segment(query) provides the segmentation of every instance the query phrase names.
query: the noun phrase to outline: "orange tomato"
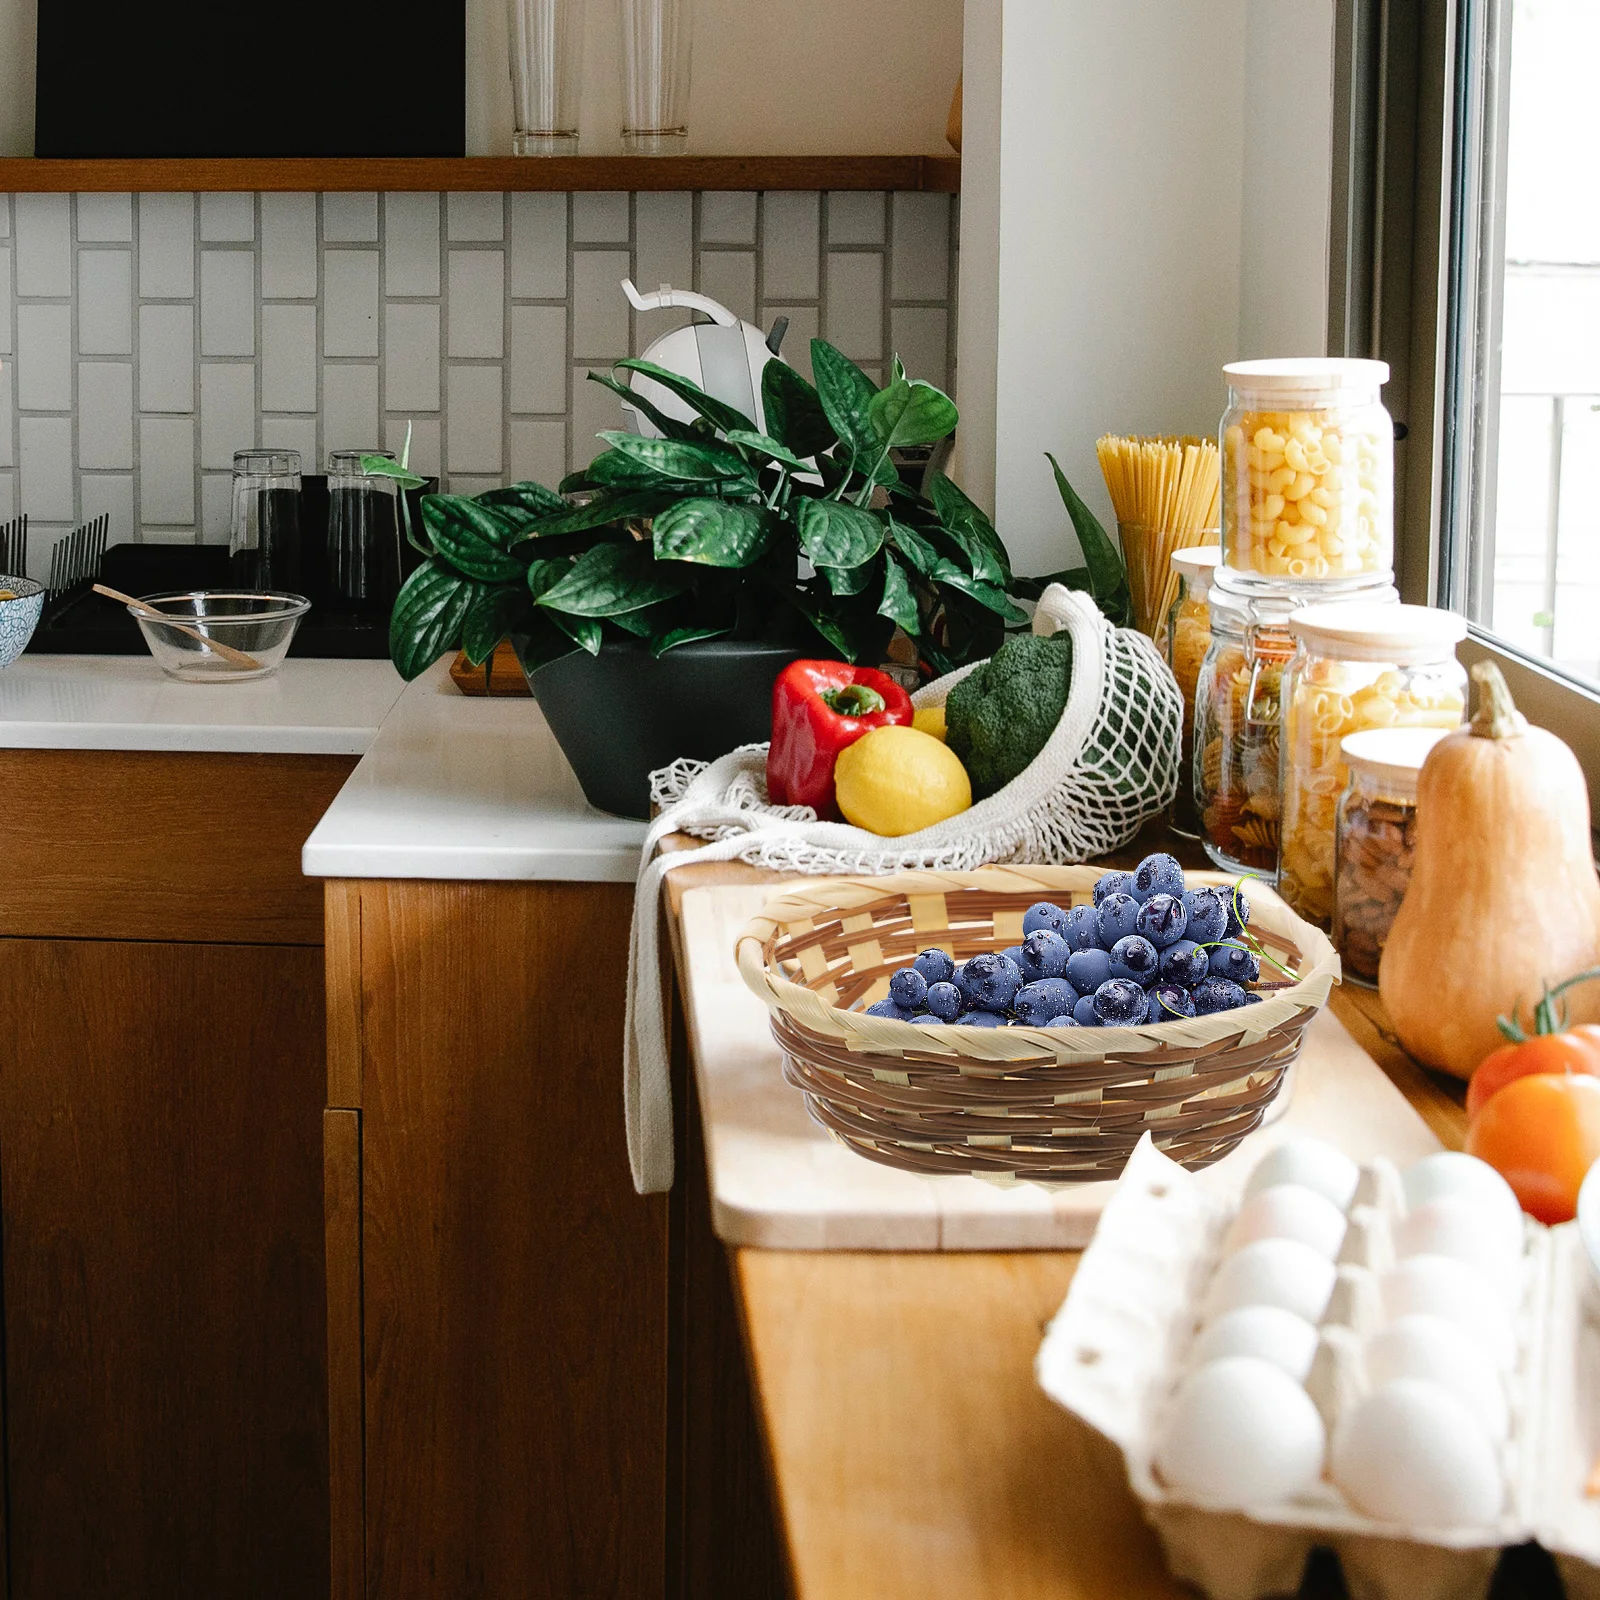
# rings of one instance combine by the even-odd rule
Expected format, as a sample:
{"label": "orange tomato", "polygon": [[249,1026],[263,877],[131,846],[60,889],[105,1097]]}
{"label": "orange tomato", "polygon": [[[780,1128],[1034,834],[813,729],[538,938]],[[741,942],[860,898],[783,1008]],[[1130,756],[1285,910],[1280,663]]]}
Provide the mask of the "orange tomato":
{"label": "orange tomato", "polygon": [[1600,1158],[1600,1078],[1578,1073],[1545,1073],[1516,1078],[1486,1100],[1469,1126],[1464,1148],[1502,1173],[1525,1212],[1547,1225],[1570,1221],[1575,1215],[1578,1190],[1590,1167]]}
{"label": "orange tomato", "polygon": [[1587,1024],[1560,1033],[1535,1035],[1519,1043],[1509,1043],[1490,1053],[1472,1074],[1466,1097],[1466,1108],[1469,1118],[1474,1117],[1483,1104],[1508,1083],[1527,1075],[1573,1073],[1600,1076],[1600,1026]]}

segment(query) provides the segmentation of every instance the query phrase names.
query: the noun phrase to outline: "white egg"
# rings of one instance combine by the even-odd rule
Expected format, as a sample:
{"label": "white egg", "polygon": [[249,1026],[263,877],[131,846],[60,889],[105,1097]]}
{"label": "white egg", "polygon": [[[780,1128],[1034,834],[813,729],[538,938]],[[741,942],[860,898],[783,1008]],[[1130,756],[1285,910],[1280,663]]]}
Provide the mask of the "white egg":
{"label": "white egg", "polygon": [[1516,1238],[1519,1251],[1525,1231],[1524,1219],[1518,1201],[1506,1180],[1494,1169],[1478,1158],[1459,1151],[1440,1151],[1412,1165],[1403,1173],[1403,1184],[1408,1207],[1415,1209],[1448,1195],[1469,1199],[1497,1217],[1497,1226]]}
{"label": "white egg", "polygon": [[1476,1199],[1462,1194],[1445,1194],[1412,1208],[1394,1231],[1396,1254],[1401,1258],[1426,1254],[1449,1256],[1477,1269],[1509,1294],[1513,1292],[1523,1239],[1520,1226],[1513,1232],[1506,1229],[1501,1213]]}
{"label": "white egg", "polygon": [[1302,1383],[1309,1372],[1317,1344],[1317,1330],[1303,1318],[1276,1305],[1249,1305],[1227,1312],[1208,1325],[1200,1335],[1191,1355],[1191,1364],[1197,1367],[1229,1356],[1252,1356],[1268,1361]]}
{"label": "white egg", "polygon": [[1252,1173],[1245,1190],[1246,1199],[1279,1184],[1300,1184],[1318,1191],[1342,1212],[1348,1208],[1354,1196],[1359,1178],[1359,1169],[1347,1155],[1325,1141],[1309,1137],[1298,1137],[1287,1140],[1264,1156]]}
{"label": "white egg", "polygon": [[1498,1445],[1507,1438],[1509,1421],[1505,1387],[1499,1372],[1483,1346],[1463,1336],[1461,1330],[1440,1316],[1415,1313],[1402,1316],[1377,1332],[1366,1346],[1365,1357],[1369,1381],[1375,1388],[1400,1377],[1437,1383],[1459,1399],[1479,1421],[1491,1442]]}
{"label": "white egg", "polygon": [[1168,1485],[1216,1505],[1240,1509],[1280,1502],[1312,1487],[1321,1475],[1326,1443],[1325,1430],[1314,1405],[1299,1384],[1274,1364],[1252,1356],[1232,1356],[1211,1362],[1188,1375],[1176,1393],[1156,1459],[1157,1472]]}
{"label": "white egg", "polygon": [[1207,1322],[1241,1306],[1274,1305],[1291,1312],[1314,1324],[1320,1319],[1331,1294],[1336,1275],[1333,1263],[1324,1255],[1297,1239],[1270,1238],[1255,1240],[1224,1260],[1212,1280],[1206,1303]]}
{"label": "white egg", "polygon": [[1509,1369],[1515,1356],[1515,1338],[1506,1300],[1483,1275],[1455,1258],[1438,1255],[1415,1255],[1402,1260],[1379,1280],[1385,1319],[1392,1321],[1413,1312],[1442,1317],[1482,1345],[1501,1370]]}
{"label": "white egg", "polygon": [[1505,1491],[1494,1451],[1477,1420],[1456,1397],[1438,1385],[1402,1377],[1375,1389],[1342,1420],[1333,1439],[1330,1461],[1334,1482],[1357,1509],[1377,1519],[1423,1529],[1481,1528],[1499,1517]]}
{"label": "white egg", "polygon": [[1300,1184],[1278,1184],[1258,1192],[1244,1203],[1229,1228],[1224,1248],[1229,1253],[1258,1239],[1273,1237],[1294,1238],[1332,1259],[1337,1253],[1345,1232],[1345,1215],[1321,1192]]}

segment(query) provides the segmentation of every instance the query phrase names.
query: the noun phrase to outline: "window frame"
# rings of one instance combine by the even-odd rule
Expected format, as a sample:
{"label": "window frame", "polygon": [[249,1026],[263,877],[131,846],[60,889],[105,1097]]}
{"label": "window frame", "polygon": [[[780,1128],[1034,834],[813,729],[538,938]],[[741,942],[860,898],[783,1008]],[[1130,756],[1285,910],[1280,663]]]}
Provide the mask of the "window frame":
{"label": "window frame", "polygon": [[[1396,580],[1404,601],[1470,610],[1486,569],[1471,562],[1472,513],[1493,501],[1496,465],[1493,445],[1499,410],[1482,402],[1498,390],[1498,352],[1485,340],[1480,262],[1486,249],[1503,251],[1505,145],[1511,0],[1335,0],[1334,123],[1329,264],[1328,352],[1384,359],[1392,369],[1385,399],[1396,421]],[[1495,660],[1529,720],[1554,730],[1574,749],[1588,779],[1592,813],[1600,816],[1600,688],[1590,687],[1472,622],[1460,654],[1466,663]]]}

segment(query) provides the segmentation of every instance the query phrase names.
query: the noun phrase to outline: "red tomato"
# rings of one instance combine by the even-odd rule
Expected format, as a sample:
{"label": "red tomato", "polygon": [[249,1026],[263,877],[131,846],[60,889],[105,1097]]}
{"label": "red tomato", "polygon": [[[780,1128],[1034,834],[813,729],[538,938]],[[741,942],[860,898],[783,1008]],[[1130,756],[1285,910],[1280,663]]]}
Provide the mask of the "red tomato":
{"label": "red tomato", "polygon": [[1547,1225],[1565,1222],[1575,1217],[1578,1191],[1590,1167],[1600,1158],[1600,1079],[1586,1074],[1548,1073],[1516,1078],[1487,1100],[1469,1125],[1464,1149],[1494,1167],[1508,1181],[1524,1211]]}
{"label": "red tomato", "polygon": [[1556,1034],[1535,1035],[1520,1043],[1508,1043],[1489,1054],[1472,1074],[1466,1097],[1466,1109],[1470,1119],[1500,1088],[1526,1075],[1574,1073],[1600,1076],[1600,1026],[1589,1024]]}

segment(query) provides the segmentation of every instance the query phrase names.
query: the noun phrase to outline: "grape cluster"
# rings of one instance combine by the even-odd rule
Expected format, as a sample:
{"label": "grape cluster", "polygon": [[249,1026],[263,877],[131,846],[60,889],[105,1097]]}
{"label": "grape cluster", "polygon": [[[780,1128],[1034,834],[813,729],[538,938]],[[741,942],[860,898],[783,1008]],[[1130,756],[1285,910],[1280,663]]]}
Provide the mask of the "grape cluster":
{"label": "grape cluster", "polygon": [[1260,979],[1260,957],[1241,940],[1251,910],[1239,889],[1186,888],[1182,868],[1173,856],[1158,852],[1145,858],[1133,873],[1109,871],[1094,884],[1092,904],[1065,909],[1049,902],[1037,902],[1023,915],[1023,942],[1000,953],[981,953],[959,965],[943,949],[927,949],[891,977],[888,997],[867,1008],[867,1014],[926,1024],[1053,1027],[1145,1025],[1217,1013],[1262,1000],[1248,988]]}

